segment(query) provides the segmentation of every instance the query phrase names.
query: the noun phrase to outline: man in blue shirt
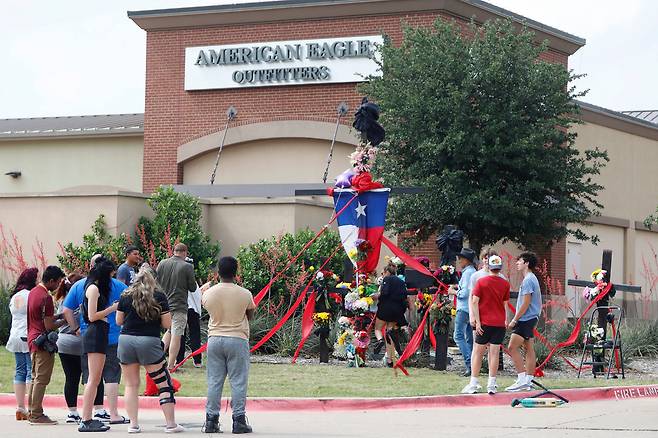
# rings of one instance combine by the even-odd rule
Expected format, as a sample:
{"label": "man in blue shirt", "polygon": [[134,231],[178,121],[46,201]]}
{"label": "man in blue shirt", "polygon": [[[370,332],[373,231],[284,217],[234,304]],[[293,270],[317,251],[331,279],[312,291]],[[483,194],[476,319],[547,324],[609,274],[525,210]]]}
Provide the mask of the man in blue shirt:
{"label": "man in blue shirt", "polygon": [[[118,341],[120,328],[116,323],[116,311],[107,316],[109,327],[108,344],[103,372],[104,386],[108,401],[109,414],[100,406],[95,406],[96,411],[94,415],[95,419],[108,421],[112,424],[120,424],[127,423],[126,418],[118,414],[118,386],[120,382],[121,370],[117,355]],[[84,300],[86,278],[83,278],[72,285],[63,303],[65,317],[69,323],[79,323],[81,336],[85,331],[88,325],[80,315],[79,321],[73,321],[72,312],[81,306]],[[122,292],[128,287],[123,283],[113,278],[109,302],[112,303],[119,300]],[[88,368],[87,356],[83,354],[81,358],[81,365],[83,372],[83,384],[87,384]],[[100,261],[102,256],[93,256],[91,266]]]}
{"label": "man in blue shirt", "polygon": [[456,295],[457,299],[457,311],[454,326],[454,339],[464,359],[465,367],[464,376],[470,376],[471,372],[471,358],[473,347],[473,330],[470,324],[469,311],[469,299],[471,291],[471,277],[476,271],[474,266],[475,252],[471,249],[467,248],[463,248],[457,256],[457,267],[461,269],[461,277],[456,291],[452,285],[449,290],[449,295]]}
{"label": "man in blue shirt", "polygon": [[125,262],[118,267],[116,275],[116,279],[128,286],[132,283],[135,276],[137,267],[141,259],[141,255],[139,250],[135,245],[130,245],[125,248]]}
{"label": "man in blue shirt", "polygon": [[[532,379],[534,375],[536,363],[536,356],[534,348],[534,330],[537,324],[542,308],[542,300],[539,282],[533,271],[538,263],[537,256],[531,252],[524,252],[518,256],[516,264],[517,270],[523,273],[524,278],[520,287],[515,315],[508,326],[512,331],[508,348],[518,374],[516,382],[507,388],[506,391],[513,392],[528,390],[532,389]],[[525,352],[525,365],[519,349],[523,345]]]}

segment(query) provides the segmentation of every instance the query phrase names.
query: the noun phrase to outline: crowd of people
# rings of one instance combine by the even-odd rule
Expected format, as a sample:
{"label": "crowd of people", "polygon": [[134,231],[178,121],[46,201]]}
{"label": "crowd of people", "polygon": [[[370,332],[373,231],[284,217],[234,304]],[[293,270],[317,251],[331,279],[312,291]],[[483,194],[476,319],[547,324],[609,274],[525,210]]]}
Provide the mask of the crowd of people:
{"label": "crowd of people", "polygon": [[[59,356],[65,378],[64,397],[68,412],[65,422],[78,424],[79,432],[105,432],[114,424],[128,424],[128,433],[140,433],[138,401],[142,366],[158,389],[159,402],[165,418],[165,433],[177,433],[185,430],[175,419],[175,389],[171,374],[185,352],[184,336],[187,328],[193,350],[200,345],[199,316],[202,305],[209,313],[207,361],[208,397],[203,433],[220,433],[219,408],[224,382],[228,376],[232,393],[232,433],[252,433],[245,414],[249,361],[249,323],[255,307],[251,292],[235,284],[238,263],[233,257],[222,257],[218,263],[219,283],[198,285],[185,244],[176,244],[173,256],[160,262],[155,269],[143,262],[138,248],[131,246],[125,249],[125,262],[118,267],[109,259],[98,253],[91,258],[89,271],[84,277],[78,273],[67,274],[58,266],[46,266],[40,277],[37,268],[29,268],[20,274],[10,300],[12,326],[6,348],[15,355],[16,368],[14,385],[17,407],[15,420],[26,420],[32,425],[53,425],[59,423],[44,413],[43,400],[55,366],[55,355]],[[125,390],[123,395],[127,418],[118,412],[119,384],[123,378]],[[80,382],[84,385],[81,410],[77,411]],[[200,358],[195,356],[195,366],[202,366]]]}
{"label": "crowd of people", "polygon": [[[201,432],[219,433],[220,402],[224,383],[228,376],[231,389],[232,433],[252,433],[245,415],[247,388],[250,361],[249,326],[255,307],[251,292],[236,284],[237,259],[223,256],[217,264],[219,283],[198,285],[185,244],[176,244],[173,256],[161,261],[155,269],[143,262],[138,248],[130,245],[125,251],[125,262],[118,267],[100,253],[91,258],[89,271],[85,277],[78,273],[66,273],[57,266],[46,266],[40,277],[37,268],[28,268],[19,276],[10,301],[12,325],[6,348],[15,354],[16,368],[14,386],[17,407],[16,420],[25,420],[34,425],[58,424],[43,412],[43,401],[58,355],[65,376],[64,398],[68,411],[66,423],[77,423],[79,432],[102,432],[117,424],[128,424],[128,433],[141,433],[138,404],[141,366],[158,389],[159,401],[166,421],[165,433],[176,433],[184,430],[175,419],[175,389],[171,374],[185,355],[184,337],[187,329],[193,351],[200,345],[199,318],[202,306],[209,314],[206,362],[208,387],[205,420]],[[463,247],[455,262],[461,274],[447,292],[455,298],[454,340],[464,360],[464,375],[471,378],[461,393],[474,394],[483,389],[478,381],[484,354],[488,351],[489,375],[486,392],[497,393],[496,375],[499,363],[499,352],[507,330],[511,330],[508,348],[518,374],[517,379],[506,391],[531,390],[536,361],[532,336],[542,308],[539,282],[533,271],[537,265],[537,255],[526,251],[517,258],[516,267],[523,275],[515,314],[509,319],[510,284],[502,273],[502,260],[494,250],[486,249],[480,254],[481,266],[477,270],[475,252]],[[405,313],[408,307],[407,290],[394,265],[389,265],[384,270],[377,298],[378,306],[374,328],[376,354],[385,346],[390,367],[396,351],[400,352],[399,329],[407,324]],[[124,401],[127,418],[118,412],[119,382],[124,379]],[[78,391],[81,382],[84,386],[82,408],[78,411]],[[201,355],[193,357],[195,366],[201,366]]]}

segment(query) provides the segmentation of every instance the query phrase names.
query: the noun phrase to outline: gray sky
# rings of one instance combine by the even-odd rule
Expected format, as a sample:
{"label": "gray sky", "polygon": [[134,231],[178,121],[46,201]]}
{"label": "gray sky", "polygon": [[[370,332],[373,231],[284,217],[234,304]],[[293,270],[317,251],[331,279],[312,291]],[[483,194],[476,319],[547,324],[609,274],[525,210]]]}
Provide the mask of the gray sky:
{"label": "gray sky", "polygon": [[[245,2],[238,0],[111,0],[4,0],[0,17],[0,118],[144,112],[145,33],[126,17],[126,10],[134,10]],[[627,0],[621,3],[610,0],[488,0],[494,4],[546,24],[587,39],[587,45],[570,58],[570,67],[589,76],[577,82],[580,89],[591,89],[584,101],[616,110],[635,110],[658,109],[658,87],[655,79],[658,72],[658,39],[656,31],[658,20],[658,3],[651,0]]]}

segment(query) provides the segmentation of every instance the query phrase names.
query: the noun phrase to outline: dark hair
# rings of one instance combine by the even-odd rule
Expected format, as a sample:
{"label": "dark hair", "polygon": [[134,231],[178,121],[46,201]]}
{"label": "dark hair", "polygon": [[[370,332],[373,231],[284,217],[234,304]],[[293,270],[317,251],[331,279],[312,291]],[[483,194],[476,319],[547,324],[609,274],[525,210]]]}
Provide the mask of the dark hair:
{"label": "dark hair", "polygon": [[234,278],[237,274],[238,264],[237,260],[233,257],[228,256],[220,258],[218,265],[218,273],[221,278],[228,279]]}
{"label": "dark hair", "polygon": [[85,291],[89,285],[94,284],[98,287],[100,295],[107,301],[109,298],[111,287],[112,274],[116,269],[116,265],[110,260],[99,258],[96,262],[93,269],[90,272],[85,283]]}
{"label": "dark hair", "polygon": [[384,269],[384,272],[387,272],[391,274],[392,275],[396,275],[397,273],[397,268],[396,266],[392,264],[388,264]]}
{"label": "dark hair", "polygon": [[25,269],[19,276],[15,287],[11,295],[13,295],[22,290],[30,290],[37,286],[36,285],[38,274],[38,269],[33,267]]}
{"label": "dark hair", "polygon": [[131,254],[132,252],[136,250],[139,251],[139,249],[137,246],[133,245],[129,245],[125,248],[124,252],[125,256],[127,256]]}
{"label": "dark hair", "polygon": [[60,267],[56,266],[47,266],[42,276],[42,282],[47,283],[53,280],[58,280],[64,278],[65,274]]}
{"label": "dark hair", "polygon": [[523,259],[525,263],[526,261],[528,264],[528,268],[531,269],[535,269],[538,263],[538,259],[535,253],[531,252],[522,252],[518,257],[518,259]]}

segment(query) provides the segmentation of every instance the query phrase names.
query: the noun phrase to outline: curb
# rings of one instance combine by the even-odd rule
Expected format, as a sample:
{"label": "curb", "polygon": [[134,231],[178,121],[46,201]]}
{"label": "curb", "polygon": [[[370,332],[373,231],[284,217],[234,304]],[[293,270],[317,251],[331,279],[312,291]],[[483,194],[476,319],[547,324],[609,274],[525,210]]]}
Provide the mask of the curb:
{"label": "curb", "polygon": [[[334,411],[400,409],[416,409],[464,407],[509,406],[513,399],[536,395],[538,391],[519,393],[500,393],[492,396],[487,394],[376,398],[260,398],[256,397],[247,399],[247,411]],[[658,398],[658,384],[656,385],[564,389],[555,391],[572,402],[578,402],[600,400],[612,400],[623,401],[628,399],[649,398]],[[205,411],[206,397],[176,397],[177,410],[186,410]],[[63,395],[46,395],[43,402],[45,408],[64,408]],[[139,404],[141,409],[161,409],[157,397],[141,397]],[[15,394],[0,394],[0,406],[15,406]],[[119,407],[124,409],[124,399],[119,397]],[[230,400],[224,399],[222,404],[228,406]],[[83,404],[80,396],[78,406]]]}

